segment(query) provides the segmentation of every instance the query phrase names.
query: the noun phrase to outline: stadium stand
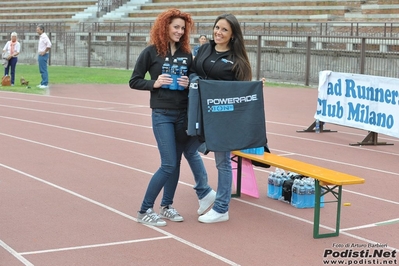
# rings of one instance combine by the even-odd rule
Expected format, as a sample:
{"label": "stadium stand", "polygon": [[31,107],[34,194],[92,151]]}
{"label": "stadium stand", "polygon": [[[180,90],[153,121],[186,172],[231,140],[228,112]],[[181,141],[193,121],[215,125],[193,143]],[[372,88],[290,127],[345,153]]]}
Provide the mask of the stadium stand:
{"label": "stadium stand", "polygon": [[227,11],[236,15],[240,22],[257,22],[261,23],[276,22],[296,22],[300,23],[339,22],[398,22],[397,15],[399,11],[399,0],[310,0],[306,1],[292,0],[196,0],[113,0],[108,2],[117,2],[119,6],[110,10],[98,8],[101,4],[108,1],[100,0],[2,0],[0,7],[0,30],[7,32],[2,29],[2,25],[13,23],[45,23],[50,24],[63,23],[67,29],[77,29],[80,22],[109,23],[146,23],[151,24],[159,13],[170,7],[176,7],[192,14],[195,21],[199,23],[204,22],[212,23],[216,16]]}
{"label": "stadium stand", "polygon": [[0,23],[23,22],[38,22],[42,23],[47,22],[68,22],[75,23],[79,21],[78,19],[74,19],[75,14],[82,12],[89,7],[96,6],[98,0],[65,0],[61,1],[47,0],[2,0],[0,7]]}
{"label": "stadium stand", "polygon": [[[156,0],[152,1],[140,0],[130,0],[116,10],[107,13],[98,21],[140,21],[153,20],[159,12],[173,6],[177,6],[181,9],[191,13],[198,22],[211,20],[217,15],[226,11],[226,5],[228,1],[229,11],[235,14],[242,21],[291,21],[334,20],[338,21],[359,19],[366,20],[370,18],[379,19],[390,19],[386,15],[395,14],[399,9],[399,0],[319,0],[297,1],[259,0],[246,1],[242,0],[215,1]],[[23,1],[3,0],[0,9],[0,22],[19,21],[26,21],[67,20],[76,21],[93,18],[93,12],[97,11],[97,0],[66,0],[62,1],[40,0],[27,0]],[[89,16],[82,16],[75,18],[77,13],[83,14],[86,9],[91,9],[87,12]],[[392,19],[396,18],[392,15]]]}
{"label": "stadium stand", "polygon": [[[213,21],[216,16],[226,12],[226,3],[228,6],[228,12],[234,13],[240,21],[253,22],[276,21],[283,21],[287,22],[296,21],[324,21],[339,20],[343,18],[345,14],[354,10],[359,10],[364,0],[321,0],[299,1],[259,0],[246,1],[244,0],[237,0],[223,1],[219,0],[213,1],[191,1],[179,0],[175,1],[167,0],[155,0],[150,3],[142,4],[140,10],[133,10],[127,13],[127,17],[113,17],[114,21],[119,19],[121,21],[140,21],[142,22],[152,20],[158,14],[172,5],[173,3],[181,9],[192,14],[195,22],[208,22]],[[112,21],[109,17],[104,16],[103,21]]]}

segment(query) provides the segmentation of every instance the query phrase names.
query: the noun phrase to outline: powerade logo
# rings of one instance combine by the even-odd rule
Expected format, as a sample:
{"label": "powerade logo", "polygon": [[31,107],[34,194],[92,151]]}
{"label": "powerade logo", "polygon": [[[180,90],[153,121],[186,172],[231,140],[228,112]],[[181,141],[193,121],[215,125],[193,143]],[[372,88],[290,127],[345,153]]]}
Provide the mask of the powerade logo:
{"label": "powerade logo", "polygon": [[222,98],[207,99],[208,112],[230,112],[235,110],[234,105],[237,104],[245,103],[254,101],[258,101],[257,94],[252,94],[254,95],[249,95],[240,97]]}

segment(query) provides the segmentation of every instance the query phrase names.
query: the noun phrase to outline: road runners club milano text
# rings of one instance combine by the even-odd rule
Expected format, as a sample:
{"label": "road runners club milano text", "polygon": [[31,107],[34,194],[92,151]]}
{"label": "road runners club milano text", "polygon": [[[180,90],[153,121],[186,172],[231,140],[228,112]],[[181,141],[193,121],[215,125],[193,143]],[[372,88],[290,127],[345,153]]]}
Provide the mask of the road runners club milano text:
{"label": "road runners club milano text", "polygon": [[[377,102],[395,106],[399,104],[399,91],[380,88],[366,87],[367,86],[356,85],[355,81],[351,79],[345,79],[345,90],[344,97],[372,102]],[[347,101],[348,115],[347,120],[353,120],[362,123],[391,129],[394,125],[395,122],[392,114],[382,113],[377,113],[371,110],[370,105],[369,105]],[[317,114],[324,116],[342,118],[344,114],[344,107],[340,101],[338,101],[334,104],[330,104],[325,100],[318,98],[318,105]],[[332,95],[341,96],[343,95],[341,79],[338,79],[335,85],[329,81],[327,91],[327,95]]]}

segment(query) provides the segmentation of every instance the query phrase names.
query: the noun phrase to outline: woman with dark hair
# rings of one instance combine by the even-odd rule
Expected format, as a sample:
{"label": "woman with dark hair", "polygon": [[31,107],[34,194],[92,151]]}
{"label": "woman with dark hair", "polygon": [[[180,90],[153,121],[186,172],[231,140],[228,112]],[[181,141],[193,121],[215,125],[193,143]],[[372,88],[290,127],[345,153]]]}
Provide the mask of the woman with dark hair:
{"label": "woman with dark hair", "polygon": [[[252,81],[252,73],[250,64],[247,53],[245,48],[243,35],[239,23],[234,15],[230,14],[224,14],[217,17],[213,27],[213,39],[208,43],[201,46],[194,60],[192,70],[199,76],[204,79],[215,80],[240,81]],[[211,223],[227,221],[229,217],[228,211],[231,198],[232,180],[232,170],[230,158],[230,152],[214,152],[216,167],[218,171],[218,184],[216,198],[213,206],[211,210],[198,218],[199,221],[205,223]]]}
{"label": "woman with dark hair", "polygon": [[[161,160],[161,166],[152,177],[149,183],[139,212],[137,217],[137,221],[144,224],[164,227],[166,223],[162,218],[177,222],[184,221],[183,217],[172,207],[174,195],[178,182],[180,171],[180,163],[183,151],[196,180],[195,188],[198,197],[200,206],[198,213],[202,214],[213,203],[216,193],[209,186],[207,182],[207,174],[202,159],[198,153],[197,149],[200,144],[197,138],[187,136],[185,127],[187,118],[188,90],[189,81],[188,76],[183,76],[177,79],[179,85],[184,90],[173,90],[162,87],[172,84],[172,77],[168,74],[162,74],[162,67],[167,57],[171,63],[176,59],[185,60],[189,70],[193,61],[189,42],[190,33],[194,25],[190,15],[175,9],[170,9],[160,14],[157,18],[151,31],[149,45],[140,54],[129,82],[129,88],[150,91],[150,107],[152,111],[152,122],[153,132],[157,142]],[[153,209],[154,202],[163,188],[163,194],[159,216]],[[147,71],[150,75],[150,80],[144,79]]]}
{"label": "woman with dark hair", "polygon": [[193,52],[193,56],[194,58],[197,54],[200,47],[208,41],[206,40],[208,40],[206,35],[202,34],[201,34],[198,39],[199,43],[199,44],[194,47]]}

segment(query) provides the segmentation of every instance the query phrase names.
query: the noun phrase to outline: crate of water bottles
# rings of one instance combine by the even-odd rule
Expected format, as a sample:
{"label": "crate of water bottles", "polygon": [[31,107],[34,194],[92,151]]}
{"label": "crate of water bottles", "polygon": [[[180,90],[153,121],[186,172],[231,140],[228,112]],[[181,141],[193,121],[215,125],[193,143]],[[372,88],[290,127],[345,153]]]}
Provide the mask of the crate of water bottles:
{"label": "crate of water bottles", "polygon": [[[291,172],[287,172],[277,167],[275,171],[270,173],[268,179],[268,187],[267,196],[273,199],[279,200],[288,203],[297,208],[314,208],[315,204],[315,179],[307,177]],[[321,201],[321,207],[325,206],[324,205],[324,196],[322,196]]]}

